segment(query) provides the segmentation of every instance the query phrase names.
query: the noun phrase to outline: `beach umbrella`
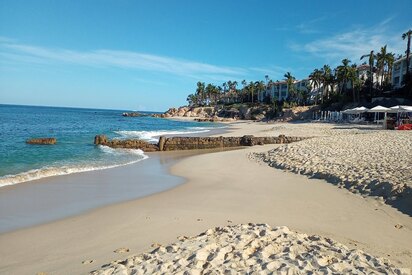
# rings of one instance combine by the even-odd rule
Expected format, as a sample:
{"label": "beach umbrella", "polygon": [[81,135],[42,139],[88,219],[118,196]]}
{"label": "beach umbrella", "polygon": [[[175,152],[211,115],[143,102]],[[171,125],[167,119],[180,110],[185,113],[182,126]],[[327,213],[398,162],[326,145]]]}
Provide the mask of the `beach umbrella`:
{"label": "beach umbrella", "polygon": [[369,109],[363,106],[359,107],[352,109],[358,113],[358,114],[363,113],[369,111]]}
{"label": "beach umbrella", "polygon": [[392,109],[388,108],[378,105],[379,106],[376,106],[370,109],[368,112],[381,113],[383,113],[391,111],[391,110]]}
{"label": "beach umbrella", "polygon": [[402,121],[400,119],[400,114],[403,113],[407,113],[412,112],[412,106],[402,105],[397,105],[389,108],[392,110],[389,112],[393,113],[397,113],[397,120],[398,126],[400,125]]}
{"label": "beach umbrella", "polygon": [[394,113],[407,112],[412,112],[412,106],[402,105],[397,105],[389,108],[392,110],[388,112]]}
{"label": "beach umbrella", "polygon": [[376,106],[370,109],[368,112],[374,112],[375,114],[375,116],[374,121],[378,120],[376,118],[378,113],[385,113],[384,121],[385,119],[386,121],[386,113],[392,110],[389,108],[387,108],[379,105],[377,106]]}

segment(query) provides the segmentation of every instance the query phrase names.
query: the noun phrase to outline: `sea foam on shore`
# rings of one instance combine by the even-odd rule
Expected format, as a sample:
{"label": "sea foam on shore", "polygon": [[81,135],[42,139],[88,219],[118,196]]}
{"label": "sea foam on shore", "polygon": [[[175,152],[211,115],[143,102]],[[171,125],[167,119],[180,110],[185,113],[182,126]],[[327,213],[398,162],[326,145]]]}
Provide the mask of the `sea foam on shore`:
{"label": "sea foam on shore", "polygon": [[[106,164],[101,162],[95,161],[95,163],[90,162],[82,164],[82,163],[58,166],[47,166],[38,169],[34,169],[14,175],[7,175],[0,177],[0,187],[26,182],[48,177],[72,174],[105,169],[113,168],[138,162],[148,158],[141,149],[115,149],[105,146],[99,145],[99,149],[103,152],[115,156],[120,156],[120,161],[116,163]],[[125,156],[122,160],[121,156]]]}
{"label": "sea foam on shore", "polygon": [[310,235],[294,232],[285,227],[277,227],[273,228],[265,224],[242,224],[232,226],[220,227],[208,230],[195,237],[180,237],[178,242],[165,246],[160,246],[150,252],[134,256],[105,265],[103,269],[92,272],[93,275],[125,274],[259,274],[271,274],[275,273],[292,274],[320,273],[325,274],[367,274],[371,273],[398,274],[408,274],[409,270],[396,268],[388,260],[376,257],[356,249],[352,250],[345,246],[330,239],[314,235]]}

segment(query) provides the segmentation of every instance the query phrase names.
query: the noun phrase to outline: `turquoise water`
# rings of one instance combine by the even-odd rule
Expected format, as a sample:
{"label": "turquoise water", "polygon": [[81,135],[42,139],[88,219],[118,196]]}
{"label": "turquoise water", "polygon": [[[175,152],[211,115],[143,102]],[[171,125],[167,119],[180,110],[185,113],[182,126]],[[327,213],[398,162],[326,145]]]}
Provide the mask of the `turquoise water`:
{"label": "turquoise water", "polygon": [[[154,143],[159,135],[176,134],[189,134],[206,132],[213,128],[221,126],[211,123],[201,123],[169,120],[149,117],[121,117],[123,110],[108,110],[50,107],[19,106],[13,105],[0,105],[0,186],[4,186],[46,177],[115,167],[144,160],[147,156],[141,150],[113,149],[103,146],[97,146],[93,145],[94,136],[98,134],[105,134],[110,138],[141,138]],[[24,143],[27,139],[37,137],[57,137],[57,145],[31,145]]]}

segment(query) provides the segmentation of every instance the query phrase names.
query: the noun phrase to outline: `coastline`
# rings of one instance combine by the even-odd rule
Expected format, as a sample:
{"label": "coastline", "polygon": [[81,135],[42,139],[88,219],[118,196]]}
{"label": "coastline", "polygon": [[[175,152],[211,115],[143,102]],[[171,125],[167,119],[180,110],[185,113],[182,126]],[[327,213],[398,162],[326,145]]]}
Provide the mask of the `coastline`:
{"label": "coastline", "polygon": [[[32,274],[36,272],[82,274],[100,268],[103,264],[151,249],[151,245],[155,243],[167,244],[175,241],[180,235],[192,236],[211,227],[250,222],[267,223],[273,226],[285,225],[294,230],[312,234],[317,234],[335,239],[351,248],[359,248],[374,255],[389,258],[395,265],[412,268],[412,250],[408,244],[412,242],[412,222],[410,217],[376,200],[355,195],[344,189],[339,189],[323,180],[309,178],[269,167],[248,159],[249,152],[265,152],[277,145],[266,145],[238,150],[197,155],[185,158],[172,165],[170,170],[173,175],[185,178],[186,182],[171,189],[135,200],[97,208],[82,214],[46,224],[0,234],[0,273]],[[245,134],[273,135],[279,131],[286,131],[281,124],[270,124],[242,122],[231,125],[226,135]],[[120,254],[112,252],[121,247],[130,249],[129,253]],[[396,224],[403,224],[403,229],[396,229]],[[90,260],[94,261],[89,264],[81,264]]]}

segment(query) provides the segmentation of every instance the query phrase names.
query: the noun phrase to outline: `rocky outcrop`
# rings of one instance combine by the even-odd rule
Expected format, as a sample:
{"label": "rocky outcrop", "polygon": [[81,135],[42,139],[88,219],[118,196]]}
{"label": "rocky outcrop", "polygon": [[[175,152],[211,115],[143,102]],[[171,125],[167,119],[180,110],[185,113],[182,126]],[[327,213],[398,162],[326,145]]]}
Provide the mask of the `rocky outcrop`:
{"label": "rocky outcrop", "polygon": [[122,116],[127,117],[140,117],[143,115],[137,112],[126,112],[122,114]]}
{"label": "rocky outcrop", "polygon": [[154,114],[151,116],[163,118],[180,117],[196,117],[200,121],[216,122],[223,121],[226,119],[235,120],[233,119],[254,120],[262,120],[266,118],[267,114],[269,114],[271,106],[266,105],[254,106],[250,106],[246,104],[240,105],[235,107],[231,106],[226,106],[220,105],[213,107],[187,107],[187,106],[176,108],[171,108],[163,114]]}
{"label": "rocky outcrop", "polygon": [[291,121],[304,120],[311,120],[313,117],[313,112],[315,112],[320,110],[319,106],[297,106],[299,107],[288,108],[283,109],[282,115],[275,120],[285,122]]}
{"label": "rocky outcrop", "polygon": [[32,139],[26,140],[27,145],[28,144],[41,145],[52,145],[56,144],[57,140],[56,138],[34,138]]}
{"label": "rocky outcrop", "polygon": [[154,144],[144,141],[136,139],[128,140],[120,140],[116,139],[108,140],[106,136],[104,135],[97,135],[94,140],[94,144],[97,145],[101,145],[108,146],[112,148],[119,148],[136,149],[140,149],[146,152],[150,152],[159,151],[159,147],[155,144]]}
{"label": "rocky outcrop", "polygon": [[287,137],[283,135],[276,137],[255,137],[252,135],[248,135],[241,137],[162,137],[159,138],[159,142],[156,144],[149,143],[141,140],[107,140],[107,137],[103,135],[99,135],[95,137],[94,144],[108,146],[114,148],[121,148],[140,149],[146,152],[161,151],[189,150],[202,149],[212,149],[236,147],[270,144],[278,144],[296,142],[305,139],[304,137]]}

